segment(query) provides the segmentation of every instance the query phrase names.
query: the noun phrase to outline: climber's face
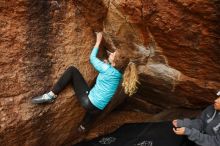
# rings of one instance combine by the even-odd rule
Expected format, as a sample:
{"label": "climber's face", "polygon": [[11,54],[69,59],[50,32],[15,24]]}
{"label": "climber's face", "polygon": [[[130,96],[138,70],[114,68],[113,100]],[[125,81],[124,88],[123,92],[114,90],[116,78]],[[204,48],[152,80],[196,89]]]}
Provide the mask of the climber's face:
{"label": "climber's face", "polygon": [[114,53],[110,53],[109,58],[108,56],[108,60],[113,67],[115,64],[114,60],[115,58],[116,50]]}
{"label": "climber's face", "polygon": [[220,96],[215,100],[214,107],[216,110],[220,110]]}

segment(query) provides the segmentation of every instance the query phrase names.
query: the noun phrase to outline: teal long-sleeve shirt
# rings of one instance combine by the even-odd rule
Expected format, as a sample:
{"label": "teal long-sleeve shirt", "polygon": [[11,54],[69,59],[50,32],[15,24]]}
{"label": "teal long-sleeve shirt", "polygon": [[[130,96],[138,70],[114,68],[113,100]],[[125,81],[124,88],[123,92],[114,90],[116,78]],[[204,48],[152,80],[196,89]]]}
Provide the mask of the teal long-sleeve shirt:
{"label": "teal long-sleeve shirt", "polygon": [[106,63],[102,61],[96,57],[98,52],[98,48],[93,48],[93,49],[90,56],[90,61],[94,68],[99,72],[98,76],[96,80],[96,83],[90,91],[88,96],[92,104],[101,110],[103,110],[109,102],[115,93],[122,77],[121,73],[116,69],[109,64]]}

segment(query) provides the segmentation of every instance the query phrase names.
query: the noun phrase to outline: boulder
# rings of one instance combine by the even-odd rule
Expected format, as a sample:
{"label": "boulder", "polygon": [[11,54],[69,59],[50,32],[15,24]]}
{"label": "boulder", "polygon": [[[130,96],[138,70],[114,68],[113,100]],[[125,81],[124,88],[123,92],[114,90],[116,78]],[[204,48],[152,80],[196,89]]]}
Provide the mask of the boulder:
{"label": "boulder", "polygon": [[[26,146],[47,146],[72,145],[84,139],[90,139],[113,131],[124,123],[171,120],[175,118],[193,117],[199,113],[203,108],[212,103],[216,96],[216,92],[220,89],[220,24],[220,1],[199,0],[195,1],[191,0],[101,0],[94,1],[84,0],[65,1],[54,0],[9,0],[0,2],[0,66],[0,141],[2,146],[15,146],[19,145]],[[104,49],[111,50],[120,49],[126,52],[131,59],[136,63],[140,78],[139,91],[131,97],[126,96],[120,88],[111,102],[87,134],[82,135],[77,132],[77,128],[84,115],[85,111],[76,98],[71,86],[67,87],[52,104],[34,105],[30,103],[31,98],[49,91],[59,78],[67,67],[74,66],[78,68],[90,86],[94,81],[97,74],[89,62],[89,56],[95,42],[95,31],[104,31],[103,50],[99,53],[100,57],[106,57]]]}

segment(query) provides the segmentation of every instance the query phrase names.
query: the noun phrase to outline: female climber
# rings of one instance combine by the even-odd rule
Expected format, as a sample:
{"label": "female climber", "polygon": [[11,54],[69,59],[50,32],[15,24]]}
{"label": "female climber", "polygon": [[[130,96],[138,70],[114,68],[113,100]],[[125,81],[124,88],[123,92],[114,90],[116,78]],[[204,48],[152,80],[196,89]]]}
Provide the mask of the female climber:
{"label": "female climber", "polygon": [[102,32],[97,32],[96,35],[96,43],[91,53],[90,57],[90,61],[93,66],[99,73],[97,77],[95,85],[90,89],[88,85],[82,75],[76,67],[70,66],[63,74],[55,85],[50,92],[37,97],[32,98],[32,103],[36,104],[45,103],[50,103],[54,101],[59,93],[67,86],[67,84],[71,83],[75,92],[77,98],[81,104],[86,110],[86,113],[78,129],[80,132],[84,132],[88,130],[88,128],[91,123],[95,118],[108,104],[115,93],[123,77],[122,85],[126,94],[131,95],[135,93],[137,89],[138,76],[137,74],[136,65],[130,61],[130,59],[125,56],[127,54],[120,53],[120,50],[116,50],[115,52],[110,54],[108,58],[108,63],[100,60],[96,57],[99,49],[99,46],[102,40]]}
{"label": "female climber", "polygon": [[173,129],[176,134],[179,135],[186,135],[190,141],[192,141],[199,146],[220,146],[220,91],[217,93],[218,97],[214,102],[214,105],[211,105],[206,108],[202,113],[200,117],[192,120],[190,119],[185,119],[181,120],[177,119],[178,120],[173,120],[173,124],[175,128]]}

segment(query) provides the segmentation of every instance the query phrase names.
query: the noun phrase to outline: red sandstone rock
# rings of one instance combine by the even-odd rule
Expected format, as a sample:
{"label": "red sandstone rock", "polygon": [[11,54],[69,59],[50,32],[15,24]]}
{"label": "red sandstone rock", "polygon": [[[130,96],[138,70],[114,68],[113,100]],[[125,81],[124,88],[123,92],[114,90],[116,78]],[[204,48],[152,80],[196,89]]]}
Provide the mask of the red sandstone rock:
{"label": "red sandstone rock", "polygon": [[[77,127],[85,112],[76,99],[70,87],[64,90],[54,103],[46,105],[32,105],[30,101],[31,97],[41,94],[49,90],[68,66],[73,65],[79,68],[90,85],[97,74],[89,63],[89,55],[94,43],[94,31],[99,31],[103,29],[105,33],[106,47],[111,50],[116,49],[123,49],[127,51],[129,56],[135,60],[138,66],[141,84],[137,94],[122,103],[126,97],[118,93],[106,110],[104,116],[117,106],[117,110],[111,113],[106,117],[99,120],[85,138],[93,138],[105,133],[112,131],[124,123],[129,122],[158,121],[184,116],[193,116],[197,114],[195,109],[205,107],[213,101],[216,91],[220,89],[220,47],[220,27],[219,23],[220,13],[220,1],[196,0],[159,0],[155,1],[147,0],[101,0],[95,1],[83,0],[67,1],[44,0],[15,1],[9,0],[0,2],[0,66],[0,142],[2,146],[21,145],[29,146],[70,145],[79,141],[86,136],[80,136],[76,131]],[[129,43],[118,45],[119,39],[130,41],[131,37],[136,47],[131,47]]]}

